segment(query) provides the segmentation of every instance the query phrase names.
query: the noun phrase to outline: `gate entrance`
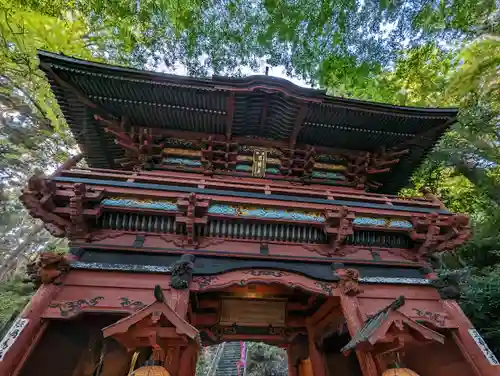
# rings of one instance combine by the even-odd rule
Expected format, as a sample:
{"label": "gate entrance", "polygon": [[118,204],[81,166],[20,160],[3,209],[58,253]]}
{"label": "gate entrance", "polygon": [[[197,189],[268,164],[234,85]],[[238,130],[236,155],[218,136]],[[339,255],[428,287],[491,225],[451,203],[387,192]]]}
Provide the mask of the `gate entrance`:
{"label": "gate entrance", "polygon": [[67,255],[44,253],[30,270],[39,291],[0,341],[0,376],[115,376],[140,375],[151,367],[160,375],[194,376],[200,347],[224,342],[261,341],[287,349],[290,376],[381,375],[392,366],[407,367],[422,376],[497,376],[499,363],[456,303],[459,292],[453,278],[439,279],[428,261],[434,253],[450,251],[466,241],[470,233],[467,217],[452,213],[428,190],[413,198],[396,196],[427,153],[456,117],[457,110],[397,107],[327,96],[323,91],[298,87],[286,81],[270,77],[200,79],[136,71],[40,52],[40,68],[46,75],[64,115],[84,154],[70,159],[50,176],[33,176],[20,198],[33,217],[40,219],[54,236],[68,238],[71,247]]}

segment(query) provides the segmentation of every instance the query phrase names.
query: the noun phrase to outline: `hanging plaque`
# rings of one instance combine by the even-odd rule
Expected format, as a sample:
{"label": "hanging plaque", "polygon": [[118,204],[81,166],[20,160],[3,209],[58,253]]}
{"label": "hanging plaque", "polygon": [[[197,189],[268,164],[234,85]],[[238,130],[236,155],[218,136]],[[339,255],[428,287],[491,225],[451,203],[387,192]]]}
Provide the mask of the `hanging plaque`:
{"label": "hanging plaque", "polygon": [[286,308],[286,302],[282,301],[254,300],[230,299],[222,300],[222,310],[221,314],[220,325],[231,325],[235,324],[242,326],[262,325],[263,324],[275,326],[285,326]]}
{"label": "hanging plaque", "polygon": [[252,176],[257,177],[263,177],[265,176],[267,161],[267,152],[266,150],[262,150],[256,149],[258,150],[254,150],[253,159],[252,172]]}

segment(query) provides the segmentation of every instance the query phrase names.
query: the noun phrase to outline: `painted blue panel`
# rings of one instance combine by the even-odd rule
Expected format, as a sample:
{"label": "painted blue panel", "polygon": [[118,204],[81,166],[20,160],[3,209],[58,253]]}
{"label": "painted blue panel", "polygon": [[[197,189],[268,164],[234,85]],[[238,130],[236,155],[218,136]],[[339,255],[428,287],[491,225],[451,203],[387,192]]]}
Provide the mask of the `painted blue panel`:
{"label": "painted blue panel", "polygon": [[63,177],[59,176],[52,179],[54,181],[90,184],[141,189],[159,190],[173,192],[195,193],[206,194],[217,196],[224,196],[248,198],[271,199],[281,201],[291,201],[321,204],[327,204],[339,206],[346,206],[381,209],[386,209],[394,211],[405,211],[427,213],[432,213],[451,214],[448,210],[398,205],[380,204],[347,200],[331,200],[318,198],[272,194],[236,191],[227,191],[220,189],[207,189],[192,187],[174,186],[148,183],[126,182],[84,178],[68,177]]}
{"label": "painted blue panel", "polygon": [[176,204],[171,202],[163,201],[144,201],[129,199],[119,199],[110,198],[102,200],[101,204],[106,206],[121,207],[139,208],[146,209],[169,210],[179,210]]}
{"label": "painted blue panel", "polygon": [[361,217],[357,217],[353,220],[353,224],[360,226],[376,226],[381,227],[400,228],[404,228],[408,229],[412,228],[412,224],[408,221],[404,220],[400,220],[383,218]]}
{"label": "painted blue panel", "polygon": [[276,219],[283,219],[295,221],[305,221],[324,222],[325,220],[324,216],[320,213],[279,210],[280,209],[261,208],[238,206],[234,206],[219,204],[214,204],[209,207],[208,212],[210,214],[215,214],[245,217]]}
{"label": "painted blue panel", "polygon": [[196,166],[201,166],[201,161],[192,159],[184,158],[167,157],[163,160],[165,163],[182,165],[189,166],[193,166],[198,167]]}
{"label": "painted blue panel", "polygon": [[341,180],[345,179],[344,175],[338,173],[319,171],[313,171],[312,173],[312,177],[315,178],[330,179],[337,180]]}
{"label": "painted blue panel", "polygon": [[[240,171],[248,171],[248,172],[252,171],[252,166],[249,165],[239,164],[237,166],[236,164],[235,170]],[[281,173],[279,169],[277,168],[266,168],[266,173],[275,174],[279,174]]]}
{"label": "painted blue panel", "polygon": [[413,227],[411,223],[411,222],[404,220],[391,220],[389,224],[389,227],[398,228],[411,228]]}
{"label": "painted blue panel", "polygon": [[353,221],[354,226],[355,225],[364,226],[385,226],[387,221],[388,220],[380,218],[362,217],[356,217]]}
{"label": "painted blue panel", "polygon": [[275,174],[281,174],[281,171],[277,168],[266,168],[266,173]]}
{"label": "painted blue panel", "polygon": [[235,169],[238,171],[252,171],[252,166],[248,165],[240,164],[238,165],[236,165]]}
{"label": "painted blue panel", "polygon": [[226,215],[237,216],[238,214],[238,210],[236,207],[227,205],[213,204],[215,205],[210,205],[208,209],[208,213],[211,214]]}

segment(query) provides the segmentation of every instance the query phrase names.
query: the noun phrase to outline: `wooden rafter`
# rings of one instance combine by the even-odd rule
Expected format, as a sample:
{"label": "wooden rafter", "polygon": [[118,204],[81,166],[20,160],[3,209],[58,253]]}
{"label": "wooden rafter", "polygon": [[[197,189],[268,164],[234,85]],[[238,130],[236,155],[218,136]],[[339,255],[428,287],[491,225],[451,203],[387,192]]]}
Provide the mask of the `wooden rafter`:
{"label": "wooden rafter", "polygon": [[308,104],[306,103],[302,103],[298,111],[297,116],[295,120],[293,129],[289,139],[289,145],[290,153],[292,153],[292,150],[295,148],[298,135],[304,125],[304,121],[307,115],[308,109]]}
{"label": "wooden rafter", "polygon": [[259,129],[258,133],[261,137],[264,135],[265,127],[266,120],[268,115],[269,97],[266,93],[262,109],[260,120]]}
{"label": "wooden rafter", "polygon": [[226,103],[226,138],[228,141],[231,139],[232,133],[232,127],[234,114],[235,102],[235,93],[231,92],[227,98]]}

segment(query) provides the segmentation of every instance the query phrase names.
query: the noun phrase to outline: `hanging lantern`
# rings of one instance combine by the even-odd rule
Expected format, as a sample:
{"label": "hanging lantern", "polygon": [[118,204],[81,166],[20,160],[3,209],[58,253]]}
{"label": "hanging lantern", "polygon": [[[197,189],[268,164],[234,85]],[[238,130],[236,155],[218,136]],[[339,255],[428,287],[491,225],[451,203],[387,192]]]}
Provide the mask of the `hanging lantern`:
{"label": "hanging lantern", "polygon": [[384,376],[419,376],[418,374],[410,369],[406,368],[394,368],[383,371],[385,372],[381,375]]}
{"label": "hanging lantern", "polygon": [[162,366],[158,364],[155,364],[158,362],[152,361],[147,361],[144,366],[143,366],[129,374],[129,376],[171,376],[171,374]]}
{"label": "hanging lantern", "polygon": [[[144,365],[131,373],[127,376],[172,376],[162,365],[162,349],[156,344],[151,347],[153,347],[153,352],[150,360],[146,361]],[[135,353],[133,359],[133,364],[138,359]]]}

